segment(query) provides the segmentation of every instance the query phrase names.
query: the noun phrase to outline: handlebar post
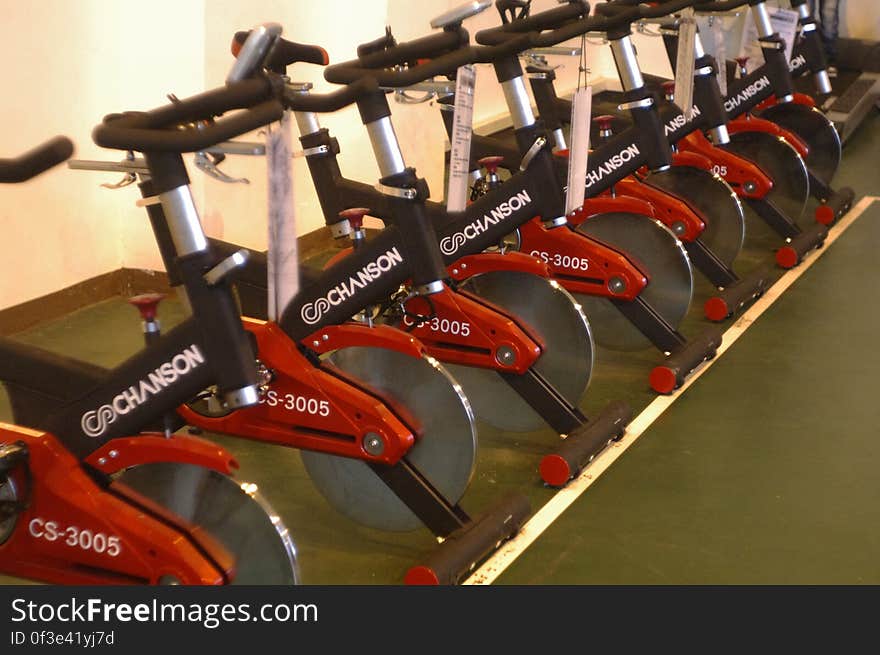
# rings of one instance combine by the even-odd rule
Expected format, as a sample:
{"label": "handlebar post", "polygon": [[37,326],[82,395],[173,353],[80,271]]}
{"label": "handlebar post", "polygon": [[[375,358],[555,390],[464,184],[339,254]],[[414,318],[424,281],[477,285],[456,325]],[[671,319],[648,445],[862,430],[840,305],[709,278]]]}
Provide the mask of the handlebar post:
{"label": "handlebar post", "polygon": [[387,177],[401,173],[406,169],[406,167],[396,134],[392,125],[390,117],[386,116],[365,124],[376,160],[382,177]]}
{"label": "handlebar post", "polygon": [[521,76],[502,82],[502,88],[507,105],[511,114],[514,128],[519,129],[533,125],[535,122],[535,117],[532,111],[529,95],[526,90],[522,75]]}
{"label": "handlebar post", "polygon": [[753,4],[751,7],[759,38],[764,38],[772,36],[774,32],[771,23],[769,13],[764,1]]}
{"label": "handlebar post", "polygon": [[318,116],[315,112],[307,112],[295,111],[294,115],[300,135],[305,136],[319,132],[321,128]]}
{"label": "handlebar post", "polygon": [[610,40],[610,44],[613,56],[624,91],[631,91],[639,88],[644,87],[644,82],[632,42],[629,35],[625,35],[620,38]]}

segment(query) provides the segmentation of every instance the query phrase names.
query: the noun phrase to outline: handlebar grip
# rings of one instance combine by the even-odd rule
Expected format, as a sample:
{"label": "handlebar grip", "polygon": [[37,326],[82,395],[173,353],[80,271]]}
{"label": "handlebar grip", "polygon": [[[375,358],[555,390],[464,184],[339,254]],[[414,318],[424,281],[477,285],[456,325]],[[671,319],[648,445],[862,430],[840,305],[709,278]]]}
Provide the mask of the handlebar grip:
{"label": "handlebar grip", "polygon": [[278,100],[272,99],[231,116],[219,120],[201,129],[177,130],[167,130],[141,126],[154,122],[150,118],[150,114],[128,114],[114,121],[97,126],[92,133],[95,143],[103,147],[146,152],[190,152],[204,149],[219,142],[230,139],[280,119],[283,113],[283,107]]}
{"label": "handlebar grip", "polygon": [[58,136],[46,142],[15,158],[5,159],[0,159],[0,183],[17,183],[26,181],[68,159],[73,154],[74,146],[68,137]]}
{"label": "handlebar grip", "polygon": [[[278,37],[274,46],[265,63],[266,67],[273,69],[281,69],[298,62],[315,64],[323,66],[329,64],[329,60],[326,50],[320,46],[298,43]],[[232,45],[232,54],[237,58],[241,48],[252,31],[239,31],[234,34]]]}
{"label": "handlebar grip", "polygon": [[285,91],[283,101],[286,108],[295,111],[327,113],[337,111],[357,101],[357,99],[367,94],[379,91],[379,86],[375,79],[363,77],[336,91],[326,94],[307,94],[289,91]]}

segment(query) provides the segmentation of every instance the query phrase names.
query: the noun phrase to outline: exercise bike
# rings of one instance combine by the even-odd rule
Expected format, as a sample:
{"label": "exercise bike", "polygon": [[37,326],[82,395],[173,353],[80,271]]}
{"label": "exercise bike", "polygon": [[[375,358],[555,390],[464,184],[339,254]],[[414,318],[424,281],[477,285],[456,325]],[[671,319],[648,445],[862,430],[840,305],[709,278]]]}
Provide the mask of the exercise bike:
{"label": "exercise bike", "polygon": [[[249,349],[239,324],[226,322],[232,305],[228,287],[220,280],[209,286],[199,272],[199,309],[219,320],[210,338],[191,321],[111,371],[81,363],[75,364],[6,338],[0,341],[0,364],[17,420],[29,428],[0,423],[0,572],[57,584],[290,584],[298,582],[296,552],[288,530],[252,484],[238,483],[230,477],[238,463],[227,451],[206,441],[188,436],[155,434],[150,428],[159,424],[166,411],[212,381],[221,385],[231,406],[241,406],[256,400],[256,370],[252,358],[235,359],[235,353]],[[15,160],[0,160],[0,182],[22,182],[67,159],[74,149],[70,141],[59,137]],[[67,403],[47,396],[62,386],[72,392]],[[251,121],[239,125],[249,129],[262,123]],[[167,147],[178,146],[170,132]],[[169,170],[157,162],[155,172]]]}
{"label": "exercise bike", "polygon": [[[406,580],[455,582],[478,561],[516,531],[529,513],[528,501],[518,493],[507,496],[475,520],[457,504],[472,477],[476,447],[473,414],[457,383],[414,337],[391,327],[348,320],[370,304],[379,289],[400,286],[404,247],[398,243],[376,244],[365,263],[363,277],[343,266],[333,266],[307,282],[275,322],[246,318],[243,323],[259,354],[262,385],[261,403],[238,411],[216,410],[211,388],[190,404],[178,407],[179,416],[196,428],[300,449],[307,472],[327,501],[344,515],[363,524],[388,531],[409,531],[425,525],[444,541],[423,567],[416,567]],[[330,112],[378,93],[375,83],[368,79],[327,95],[302,98],[278,77],[259,74],[269,56],[283,56],[289,64],[323,56],[321,49],[279,41],[281,27],[272,23],[251,31],[228,77],[228,88],[245,89],[236,97],[251,113],[273,111],[271,122],[281,117],[282,107]],[[79,162],[77,168],[125,171],[140,178],[138,185],[172,283],[184,287],[188,299],[191,294],[179,237],[166,203],[153,200],[162,196],[147,149],[142,160],[132,156],[121,162]],[[172,125],[205,122],[227,90],[221,89],[148,112],[143,119]],[[95,131],[100,146],[139,151],[149,144],[142,130],[113,121]],[[183,130],[192,151],[207,150],[224,139],[197,139],[199,131]],[[229,273],[246,263],[245,253],[236,251],[223,261]],[[330,295],[344,306],[321,303],[317,315],[302,308]],[[445,288],[432,277],[420,281],[425,289]],[[199,243],[207,252],[215,250],[199,228]],[[419,275],[435,276],[434,270],[422,268]],[[414,224],[409,235],[419,239],[419,229]],[[174,111],[179,106],[190,108],[188,112]],[[344,285],[349,293],[337,296]]]}

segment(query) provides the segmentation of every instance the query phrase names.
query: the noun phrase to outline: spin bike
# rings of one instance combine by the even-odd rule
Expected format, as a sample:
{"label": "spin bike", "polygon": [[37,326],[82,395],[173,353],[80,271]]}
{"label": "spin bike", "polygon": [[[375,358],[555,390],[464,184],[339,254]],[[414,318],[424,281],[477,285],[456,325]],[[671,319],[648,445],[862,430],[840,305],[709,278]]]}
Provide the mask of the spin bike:
{"label": "spin bike", "polygon": [[[712,356],[720,342],[720,331],[711,328],[690,342],[675,329],[689,307],[693,285],[689,257],[673,234],[664,226],[641,215],[625,211],[621,202],[595,201],[590,206],[601,208],[575,231],[564,211],[562,173],[565,164],[553,156],[548,134],[532,113],[518,57],[512,56],[493,63],[515,125],[518,150],[504,152],[504,166],[515,170],[519,158],[528,154],[539,141],[547,155],[547,177],[538,182],[544,198],[557,202],[558,218],[548,221],[503,226],[514,235],[519,249],[546,258],[556,281],[573,293],[586,310],[599,344],[621,350],[633,350],[652,344],[668,355],[666,362],[652,371],[650,378],[653,389],[665,393],[672,391],[701,363]],[[617,182],[629,159],[646,153],[653,168],[662,169],[669,166],[670,151],[666,141],[655,138],[659,118],[653,104],[638,97],[643,91],[634,85],[632,111],[643,129],[623,136],[633,138],[635,142],[621,149],[622,141],[617,139],[591,158],[587,173],[588,187]],[[657,10],[635,7],[612,17],[581,18],[532,40],[531,48],[552,46],[591,31],[610,32],[619,70],[628,80],[632,70],[637,71],[628,32],[630,23]],[[504,27],[479,32],[476,39],[490,45],[518,38]],[[487,142],[475,135],[472,147],[475,151]],[[582,258],[589,262],[587,267],[565,264]],[[492,155],[496,141],[478,155]],[[508,187],[509,181],[491,193]],[[602,205],[614,208],[603,212]],[[531,25],[538,30],[544,25]]]}
{"label": "spin bike", "polygon": [[[553,484],[564,484],[612,440],[620,436],[632,412],[624,403],[613,403],[590,421],[560,392],[568,377],[577,380],[584,357],[592,363],[592,344],[586,339],[589,351],[581,355],[583,317],[566,292],[540,278],[535,272],[547,274],[544,265],[525,255],[482,254],[483,246],[467,257],[443,257],[432,223],[413,236],[405,236],[404,226],[422,224],[427,187],[405,166],[390,120],[390,111],[383,91],[358,101],[378,160],[383,175],[378,191],[370,186],[341,178],[336,160],[338,146],[320,126],[312,108],[318,100],[300,85],[289,85],[288,104],[294,110],[308,161],[326,212],[333,216],[335,233],[352,234],[355,247],[349,255],[337,259],[333,267],[343,265],[343,281],[355,275],[371,261],[362,254],[394,250],[404,257],[397,274],[411,276],[415,270],[412,244],[421,240],[440,262],[443,278],[450,280],[450,296],[463,311],[452,313],[450,304],[439,291],[424,298],[411,298],[396,312],[399,301],[380,301],[370,315],[408,330],[426,343],[432,355],[453,365],[457,380],[461,380],[470,400],[472,388],[477,394],[478,414],[509,430],[535,429],[533,416],[568,436],[556,457],[566,460],[569,474]],[[534,365],[510,370],[522,357],[522,349],[511,351],[510,330],[502,331],[503,323],[487,323],[493,314],[521,326],[520,311],[528,316],[527,330],[541,340],[541,356]],[[429,69],[409,68],[400,82],[435,74],[431,71],[446,66],[456,67],[481,58],[488,60],[519,46],[514,44],[503,47],[458,50],[432,62]],[[263,262],[248,275],[249,289],[245,290],[245,313],[264,311],[266,266]],[[388,227],[376,240],[366,243],[361,222],[365,210],[356,207],[368,200],[374,214],[390,218]],[[268,64],[282,72],[290,62],[282,60],[284,50],[306,47],[284,41]],[[460,224],[491,212],[489,201],[467,211]],[[518,206],[511,220],[530,220],[540,208]],[[385,294],[394,297],[402,281],[410,290],[414,282],[391,278]],[[437,325],[465,325],[470,333],[433,329]],[[509,389],[507,397],[499,396],[499,386],[493,381],[502,380]],[[537,196],[536,186],[523,187],[516,193]],[[315,304],[305,304],[300,312],[308,320]],[[444,35],[444,44],[458,38],[457,29]],[[464,19],[464,11],[446,17],[448,21]],[[395,85],[393,75],[383,75],[383,84]],[[347,312],[363,309],[352,303]],[[375,74],[371,71],[363,74],[363,80]],[[379,250],[367,250],[377,243]],[[544,300],[535,308],[528,305]]]}
{"label": "spin bike", "polygon": [[[0,570],[5,574],[59,584],[291,584],[297,582],[296,553],[287,530],[253,485],[236,483],[230,476],[238,464],[227,451],[199,438],[155,434],[149,430],[167,411],[210,383],[219,384],[232,408],[256,401],[257,372],[240,324],[235,319],[229,287],[220,279],[210,284],[198,269],[206,262],[197,252],[185,268],[200,312],[218,321],[209,336],[192,320],[112,371],[51,355],[9,339],[0,340],[0,368],[18,421],[31,427],[0,424]],[[0,160],[0,182],[22,182],[68,158],[74,149],[69,140],[59,137],[15,160]],[[264,111],[211,128],[226,135],[254,129],[272,117]],[[173,153],[153,162],[153,171],[161,176],[172,171]],[[172,132],[155,133],[167,150],[184,147]],[[171,209],[181,235],[195,236],[184,217]],[[64,384],[72,392],[68,401],[47,396]],[[186,202],[185,185],[169,192],[179,202]],[[210,139],[216,132],[209,130],[202,138]],[[221,103],[215,107],[220,114],[227,106]]]}
{"label": "spin bike", "polygon": [[[726,141],[725,115],[720,100],[704,109],[685,115],[673,105],[660,105],[659,110],[663,124],[656,126],[658,139],[667,139],[673,147],[672,167],[653,171],[641,178],[628,176],[605,188],[601,195],[588,200],[577,214],[568,219],[577,225],[589,220],[595,203],[603,203],[597,209],[611,212],[614,204],[626,204],[625,211],[661,221],[682,243],[693,265],[704,274],[718,291],[706,302],[705,311],[708,318],[720,321],[761,295],[769,283],[769,271],[761,267],[742,279],[733,271],[733,263],[741,249],[744,237],[744,214],[739,201],[729,186],[710,170],[694,165],[693,157],[683,157],[673,145],[691,130],[706,129],[716,141]],[[545,54],[562,54],[559,48],[527,52],[527,72],[542,120],[553,135],[557,153],[568,153],[559,104],[553,85],[555,75],[553,67],[548,65]],[[538,14],[529,14],[530,2],[519,0],[500,0],[497,4],[504,25],[501,30],[512,33],[539,28],[562,27],[586,9],[576,1]],[[477,137],[477,155],[502,151],[500,164],[513,157],[510,147],[494,138]],[[715,86],[711,62],[705,65],[698,39],[695,44],[698,66],[694,86]],[[611,139],[613,116],[603,115],[594,118],[593,127],[598,129],[591,142],[602,145]],[[494,170],[499,159],[485,157],[475,161],[476,165],[491,163],[486,176],[477,180],[474,190],[485,188],[497,175]],[[447,131],[452,128],[449,112],[444,112]],[[723,307],[720,317],[712,308]],[[683,189],[691,193],[686,200],[683,196]],[[666,4],[659,9],[671,10]],[[572,54],[569,47],[563,54]]]}
{"label": "spin bike", "polygon": [[[306,283],[275,323],[247,318],[242,322],[258,353],[261,385],[260,403],[234,411],[218,406],[211,388],[190,404],[179,403],[178,414],[188,425],[202,429],[299,449],[308,474],[331,505],[346,516],[367,526],[389,531],[409,531],[424,525],[444,541],[424,563],[407,573],[407,582],[455,583],[481,559],[518,530],[529,513],[528,500],[516,493],[504,498],[474,520],[458,504],[473,474],[476,446],[473,414],[457,383],[414,337],[391,327],[348,320],[410,275],[424,291],[446,287],[429,265],[403,274],[404,246],[395,240],[370,245],[360,275],[345,266],[332,266]],[[283,56],[288,64],[323,56],[321,49],[280,41],[281,27],[272,23],[255,29],[243,44],[226,86],[250,91],[238,101],[253,108],[247,113],[273,111],[264,124],[281,118],[282,106],[300,111],[334,111],[380,93],[374,81],[366,79],[327,95],[305,97],[286,87],[281,77],[258,74],[268,56]],[[163,179],[155,177],[148,148],[142,161],[130,156],[122,162],[80,162],[76,168],[120,170],[140,178],[139,187],[165,264],[174,285],[181,285],[193,305],[181,237],[166,202],[155,202],[165,194]],[[153,131],[130,125],[141,116],[152,125],[199,124],[210,118],[227,89],[221,89],[131,118],[107,123],[95,132],[99,146],[142,151]],[[178,131],[194,151],[207,150],[235,134],[212,140],[198,139],[199,130]],[[230,277],[247,259],[238,250],[220,263]],[[200,247],[208,254],[216,250],[203,235],[193,212]],[[419,238],[419,226],[413,224],[407,236]],[[329,297],[343,306],[315,302]]]}
{"label": "spin bike", "polygon": [[[529,169],[529,175],[516,176],[512,183],[480,199],[459,216],[447,214],[439,204],[424,203],[425,211],[434,216],[445,261],[452,264],[466,254],[474,254],[499,243],[506,235],[519,229],[571,261],[587,261],[588,267],[578,266],[553,276],[560,285],[575,291],[585,291],[606,297],[643,322],[673,354],[661,368],[679,385],[693,368],[714,352],[718,342],[717,333],[689,343],[638,294],[648,285],[647,275],[621,253],[576,233],[558,219],[533,220],[534,215],[564,217],[561,197],[545,193],[550,184],[561,189],[549,143],[540,126],[531,125],[532,139],[519,166]],[[453,53],[462,46],[458,30],[446,27],[443,32],[412,42],[372,51],[352,62],[329,67],[324,75],[328,80],[343,83],[368,75],[375,76],[384,87],[399,87],[416,83],[433,75],[446,74],[471,60]],[[332,203],[342,202],[344,206],[369,206],[372,214],[389,220],[388,201],[370,187],[342,178],[335,162],[339,144],[312,122],[314,134],[301,139],[324,209],[325,219],[338,234],[351,229]],[[515,203],[518,209],[496,219],[491,210],[503,205],[508,206],[524,191],[529,195],[530,204],[523,208],[521,200]],[[395,72],[387,68],[432,56],[431,62]],[[497,220],[477,232],[471,224],[485,214]],[[322,171],[315,162],[326,162],[323,169],[324,183],[317,182],[316,174]],[[550,211],[530,205],[535,195]],[[594,22],[583,26],[583,31],[593,28]],[[596,279],[596,272],[602,273],[602,279]],[[528,188],[536,190],[533,196]]]}

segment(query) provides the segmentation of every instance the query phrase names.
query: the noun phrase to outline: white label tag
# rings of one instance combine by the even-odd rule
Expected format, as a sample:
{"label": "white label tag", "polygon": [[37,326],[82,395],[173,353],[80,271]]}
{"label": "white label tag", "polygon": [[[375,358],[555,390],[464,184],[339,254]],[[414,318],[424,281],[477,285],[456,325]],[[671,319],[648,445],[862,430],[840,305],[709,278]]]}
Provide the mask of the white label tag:
{"label": "white label tag", "polygon": [[[798,14],[795,10],[768,7],[768,12],[772,29],[780,35],[785,42],[785,49],[786,61],[790,61],[797,30]],[[745,67],[750,74],[765,62],[758,38],[757,28],[751,15],[745,25],[743,55],[750,57]]]}
{"label": "white label tag", "polygon": [[696,25],[693,8],[686,8],[681,13],[675,73],[675,102],[682,110],[686,117],[690,114],[693,104],[693,93]]}
{"label": "white label tag", "polygon": [[284,309],[299,289],[299,278],[296,223],[293,196],[291,124],[289,111],[285,111],[280,124],[270,126],[266,138],[266,154],[268,177],[268,316],[270,320],[277,320]]}
{"label": "white label tag", "polygon": [[456,85],[451,145],[447,197],[447,212],[461,212],[465,210],[468,196],[468,185],[470,174],[470,157],[473,123],[474,92],[476,72],[473,64],[457,68]]}
{"label": "white label tag", "polygon": [[588,86],[575,92],[572,103],[571,130],[571,142],[569,146],[569,159],[566,195],[566,215],[580,208],[584,204],[591,120],[592,87]]}
{"label": "white label tag", "polygon": [[727,51],[726,40],[722,21],[720,17],[712,21],[710,32],[715,45],[714,52],[714,56],[716,61],[718,85],[722,96],[727,96]]}

